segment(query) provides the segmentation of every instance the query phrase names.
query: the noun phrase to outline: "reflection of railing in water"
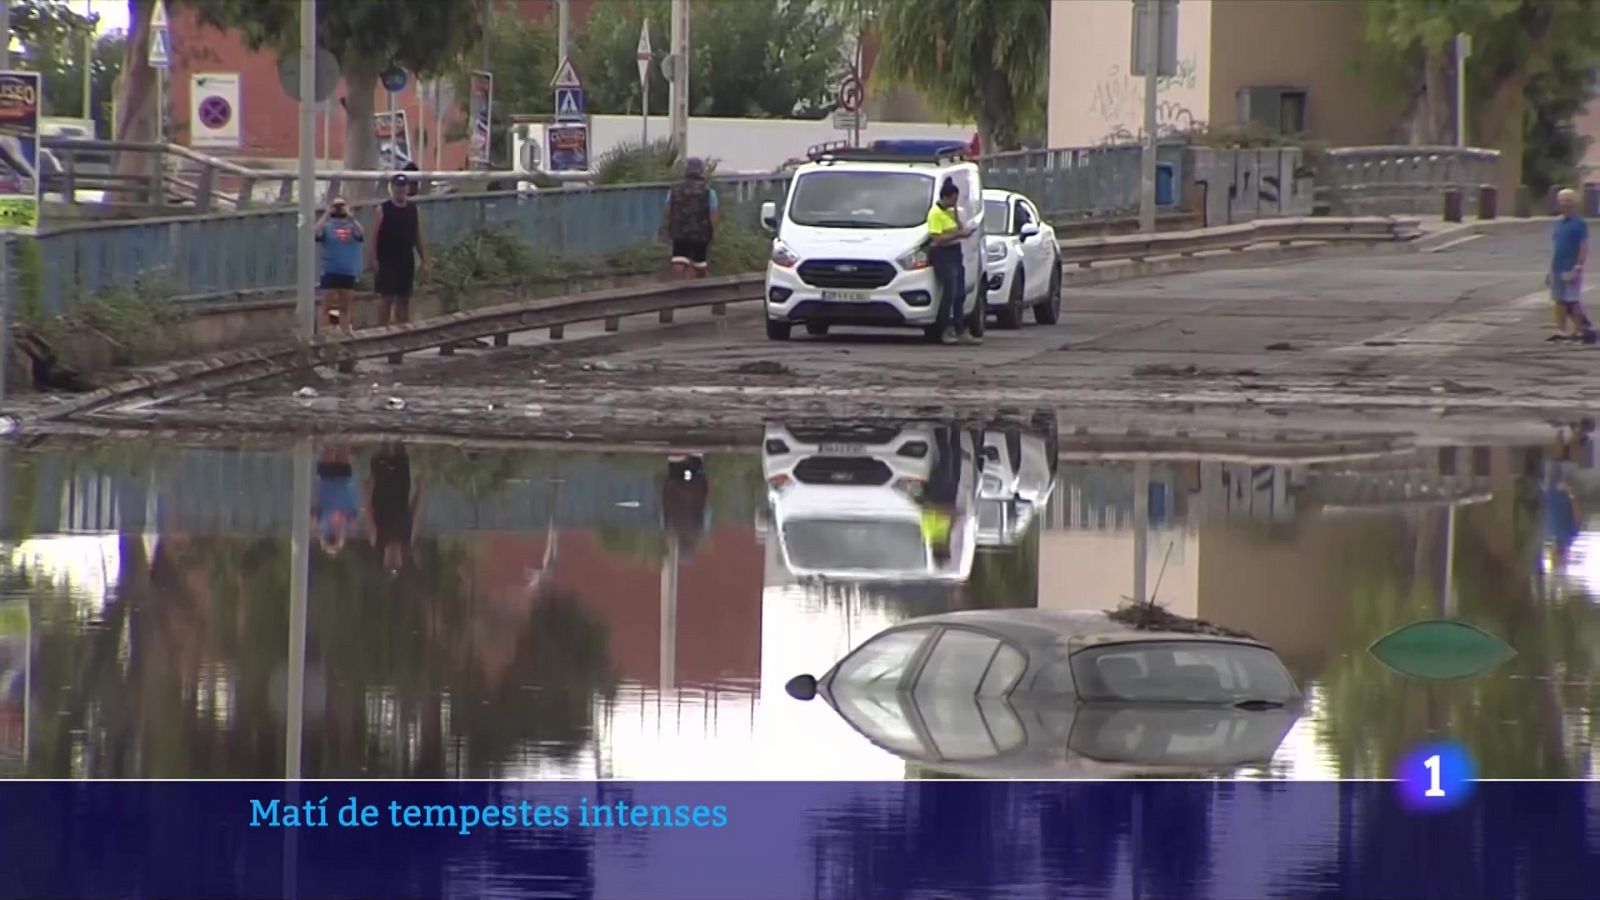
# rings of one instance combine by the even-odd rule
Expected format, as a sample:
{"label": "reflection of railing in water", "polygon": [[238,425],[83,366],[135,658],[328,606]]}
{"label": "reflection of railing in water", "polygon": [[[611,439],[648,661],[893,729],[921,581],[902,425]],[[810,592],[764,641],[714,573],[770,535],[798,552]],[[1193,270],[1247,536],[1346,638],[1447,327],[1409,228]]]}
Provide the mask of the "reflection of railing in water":
{"label": "reflection of railing in water", "polygon": [[[184,448],[157,464],[149,476],[96,471],[56,456],[37,457],[37,496],[45,498],[28,522],[5,520],[3,533],[85,533],[155,529],[192,533],[233,533],[287,536],[292,520],[292,464],[288,455],[275,451]],[[421,524],[426,533],[442,534],[495,530],[536,530],[545,528],[552,516],[561,527],[660,527],[659,474],[595,454],[562,461],[548,473],[565,479],[559,496],[542,476],[509,481],[484,497],[472,497],[443,484],[431,484]],[[748,522],[762,499],[750,496],[726,514]],[[366,470],[358,465],[357,478],[364,483]]]}

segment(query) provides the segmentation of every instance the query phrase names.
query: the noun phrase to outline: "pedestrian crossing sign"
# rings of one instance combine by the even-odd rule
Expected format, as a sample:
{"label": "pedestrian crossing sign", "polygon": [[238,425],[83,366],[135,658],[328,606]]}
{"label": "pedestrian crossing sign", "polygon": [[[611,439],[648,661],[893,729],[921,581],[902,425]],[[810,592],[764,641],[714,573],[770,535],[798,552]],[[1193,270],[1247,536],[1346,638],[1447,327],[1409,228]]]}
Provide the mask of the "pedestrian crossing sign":
{"label": "pedestrian crossing sign", "polygon": [[581,88],[559,87],[555,91],[555,120],[562,122],[583,122],[585,117],[585,97]]}
{"label": "pedestrian crossing sign", "polygon": [[150,41],[148,59],[148,63],[151,68],[162,69],[170,69],[170,31],[165,28],[150,31]]}

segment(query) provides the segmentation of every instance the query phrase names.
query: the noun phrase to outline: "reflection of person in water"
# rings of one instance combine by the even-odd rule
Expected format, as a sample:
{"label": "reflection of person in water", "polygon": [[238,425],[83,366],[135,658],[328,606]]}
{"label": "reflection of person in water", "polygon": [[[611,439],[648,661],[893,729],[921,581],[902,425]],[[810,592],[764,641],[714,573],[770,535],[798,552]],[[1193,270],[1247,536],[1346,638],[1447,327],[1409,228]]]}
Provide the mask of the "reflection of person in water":
{"label": "reflection of person in water", "polygon": [[408,559],[412,558],[411,549],[417,537],[423,491],[420,479],[416,482],[414,490],[409,457],[403,443],[393,442],[383,446],[370,460],[367,510],[374,545],[381,555],[385,569],[394,574],[399,572]]}
{"label": "reflection of person in water", "polygon": [[359,515],[359,503],[350,451],[346,446],[336,444],[323,447],[316,465],[317,486],[311,513],[316,531],[324,551],[332,555],[340,552]]}
{"label": "reflection of person in water", "polygon": [[958,526],[959,487],[962,475],[961,430],[958,424],[952,424],[935,428],[934,455],[932,469],[922,496],[922,526],[924,537],[930,548],[936,568],[944,568],[949,564],[952,553],[952,540]]}
{"label": "reflection of person in water", "polygon": [[706,476],[703,458],[697,455],[669,457],[666,475],[661,486],[661,508],[662,526],[668,535],[676,539],[681,559],[693,554],[707,527],[709,508],[709,486]]}
{"label": "reflection of person in water", "polygon": [[1545,486],[1545,512],[1548,535],[1553,545],[1554,562],[1559,566],[1565,563],[1568,553],[1580,530],[1581,511],[1576,491],[1571,478],[1573,464],[1562,459],[1550,463]]}

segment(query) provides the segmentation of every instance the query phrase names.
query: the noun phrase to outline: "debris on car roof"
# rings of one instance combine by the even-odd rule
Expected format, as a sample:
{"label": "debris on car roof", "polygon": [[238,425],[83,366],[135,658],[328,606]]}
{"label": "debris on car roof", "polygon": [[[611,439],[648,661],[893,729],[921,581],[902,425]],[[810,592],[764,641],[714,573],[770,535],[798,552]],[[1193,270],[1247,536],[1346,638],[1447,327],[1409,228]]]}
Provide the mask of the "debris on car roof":
{"label": "debris on car roof", "polygon": [[1230,629],[1201,620],[1178,615],[1158,604],[1150,603],[1125,603],[1109,613],[1111,620],[1136,630],[1197,634],[1253,640],[1258,640],[1248,633]]}

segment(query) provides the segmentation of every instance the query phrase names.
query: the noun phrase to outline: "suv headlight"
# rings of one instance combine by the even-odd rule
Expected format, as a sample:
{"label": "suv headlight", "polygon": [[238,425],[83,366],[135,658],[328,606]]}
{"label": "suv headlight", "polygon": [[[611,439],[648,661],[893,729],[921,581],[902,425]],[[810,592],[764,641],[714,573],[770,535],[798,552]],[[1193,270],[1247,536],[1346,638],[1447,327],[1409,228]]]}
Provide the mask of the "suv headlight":
{"label": "suv headlight", "polygon": [[997,262],[1005,260],[1009,254],[1009,249],[1004,243],[997,242],[986,244],[986,257],[989,262]]}
{"label": "suv headlight", "polygon": [[911,271],[925,269],[930,266],[927,249],[920,247],[910,251],[896,259],[896,263],[904,270]]}
{"label": "suv headlight", "polygon": [[770,258],[772,263],[784,268],[793,268],[799,261],[799,257],[780,240],[774,240]]}

